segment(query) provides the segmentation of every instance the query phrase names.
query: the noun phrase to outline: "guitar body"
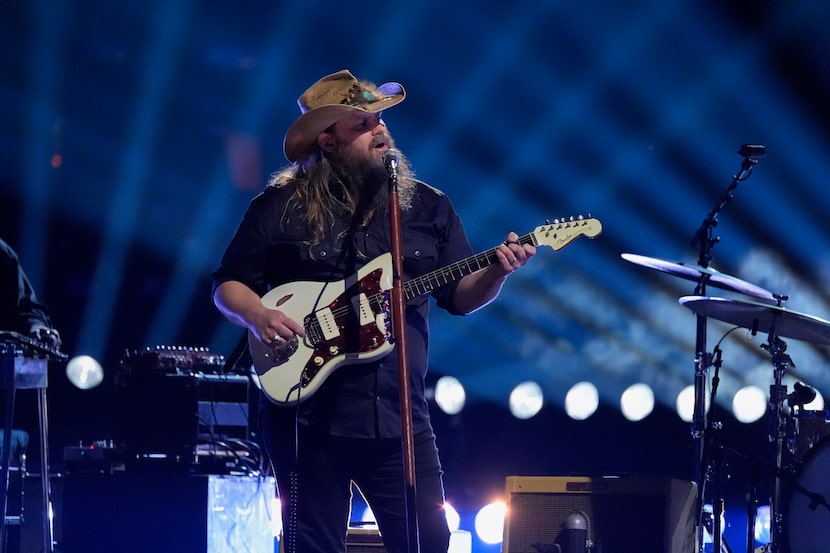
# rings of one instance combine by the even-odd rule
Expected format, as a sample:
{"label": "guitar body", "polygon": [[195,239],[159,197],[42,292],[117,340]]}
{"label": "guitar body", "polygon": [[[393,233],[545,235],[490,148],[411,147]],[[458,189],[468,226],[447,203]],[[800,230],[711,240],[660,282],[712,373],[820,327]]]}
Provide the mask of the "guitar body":
{"label": "guitar body", "polygon": [[[302,323],[306,335],[270,347],[249,333],[249,344],[253,364],[262,390],[274,404],[293,405],[312,397],[329,375],[341,365],[370,362],[387,354],[393,349],[390,292],[393,286],[392,253],[386,253],[372,260],[349,278],[335,282],[319,282],[299,281],[277,287],[263,296],[261,301],[265,307],[280,310],[294,320]],[[433,290],[497,262],[496,247],[403,283],[402,288],[406,299],[429,293]],[[580,236],[597,237],[603,228],[597,219],[580,217],[541,225],[532,232],[519,238],[518,243],[536,246],[544,245],[558,251]]]}
{"label": "guitar body", "polygon": [[349,279],[333,282],[298,281],[274,288],[261,298],[263,305],[271,309],[279,309],[292,319],[303,322],[306,332],[305,337],[284,342],[275,347],[265,345],[249,332],[249,346],[260,386],[272,402],[279,405],[291,405],[299,403],[311,397],[333,371],[342,365],[373,361],[383,356],[393,349],[391,338],[391,320],[388,307],[388,292],[392,287],[392,256],[388,253],[373,259]]}

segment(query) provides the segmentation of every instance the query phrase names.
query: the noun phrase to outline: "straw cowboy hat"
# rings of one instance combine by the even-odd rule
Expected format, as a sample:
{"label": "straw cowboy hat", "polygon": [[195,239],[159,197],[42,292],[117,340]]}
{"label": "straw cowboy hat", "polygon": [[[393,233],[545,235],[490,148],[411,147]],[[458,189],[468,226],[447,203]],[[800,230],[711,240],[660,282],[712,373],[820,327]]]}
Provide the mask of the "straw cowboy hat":
{"label": "straw cowboy hat", "polygon": [[313,148],[319,134],[350,112],[357,111],[376,113],[400,103],[405,97],[405,91],[401,84],[391,82],[377,86],[365,81],[359,81],[346,69],[322,78],[306,90],[297,101],[302,115],[289,127],[284,140],[284,155],[289,161],[293,162],[306,156]]}

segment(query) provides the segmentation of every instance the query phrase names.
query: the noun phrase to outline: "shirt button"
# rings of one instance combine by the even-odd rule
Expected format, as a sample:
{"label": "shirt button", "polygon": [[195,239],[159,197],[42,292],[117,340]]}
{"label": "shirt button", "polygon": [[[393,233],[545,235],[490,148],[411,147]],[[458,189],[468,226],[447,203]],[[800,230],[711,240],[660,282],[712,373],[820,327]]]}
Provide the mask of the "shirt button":
{"label": "shirt button", "polygon": [[320,256],[323,257],[325,257],[327,254],[328,253],[324,250],[320,252]]}
{"label": "shirt button", "polygon": [[418,257],[421,255],[421,251],[419,250],[415,250],[414,253],[415,256]]}

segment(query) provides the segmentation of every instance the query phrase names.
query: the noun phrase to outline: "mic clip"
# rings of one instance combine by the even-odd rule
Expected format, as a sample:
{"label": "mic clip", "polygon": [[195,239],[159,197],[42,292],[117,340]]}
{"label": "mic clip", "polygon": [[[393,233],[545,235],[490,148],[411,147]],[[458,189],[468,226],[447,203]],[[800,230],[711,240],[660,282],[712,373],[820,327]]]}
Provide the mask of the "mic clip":
{"label": "mic clip", "polygon": [[737,153],[741,156],[747,159],[754,160],[760,159],[766,157],[766,147],[762,145],[745,144],[742,145]]}

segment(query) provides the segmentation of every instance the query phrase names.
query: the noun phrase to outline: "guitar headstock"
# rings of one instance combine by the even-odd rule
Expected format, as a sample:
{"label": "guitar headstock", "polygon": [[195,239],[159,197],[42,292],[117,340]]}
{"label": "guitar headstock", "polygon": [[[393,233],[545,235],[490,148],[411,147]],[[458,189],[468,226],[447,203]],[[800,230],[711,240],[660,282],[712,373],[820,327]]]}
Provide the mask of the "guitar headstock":
{"label": "guitar headstock", "polygon": [[590,216],[586,217],[581,215],[575,218],[573,216],[568,219],[557,219],[542,226],[537,227],[532,234],[535,239],[536,245],[544,245],[552,247],[555,251],[561,249],[580,236],[584,235],[590,238],[594,238],[602,233],[602,225],[600,221]]}

